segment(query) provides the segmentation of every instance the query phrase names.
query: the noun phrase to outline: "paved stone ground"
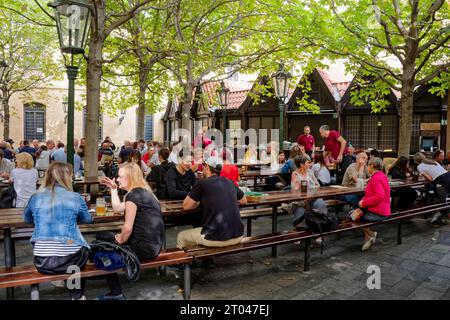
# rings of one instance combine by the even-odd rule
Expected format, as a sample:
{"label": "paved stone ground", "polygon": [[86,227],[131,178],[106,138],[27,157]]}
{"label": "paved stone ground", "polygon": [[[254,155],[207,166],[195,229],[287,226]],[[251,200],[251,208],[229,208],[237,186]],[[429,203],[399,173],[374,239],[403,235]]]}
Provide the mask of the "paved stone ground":
{"label": "paved stone ground", "polygon": [[[419,218],[404,222],[403,245],[396,245],[396,225],[384,225],[376,227],[378,235],[376,244],[367,252],[361,252],[363,238],[360,230],[326,238],[325,249],[322,256],[318,247],[312,250],[310,272],[303,272],[304,245],[290,244],[278,247],[278,258],[270,258],[271,249],[267,249],[223,257],[215,258],[215,268],[202,268],[200,264],[193,267],[193,280],[192,299],[339,299],[384,299],[388,300],[407,299],[450,299],[450,227],[432,228],[426,220]],[[182,280],[169,270],[166,278],[159,278],[155,270],[147,270],[142,273],[139,281],[131,284],[121,275],[121,281],[124,292],[129,299],[182,299],[180,287]],[[49,284],[41,285],[41,299],[69,299],[68,292],[62,288],[56,288]],[[368,290],[366,283],[369,276],[366,269],[371,265],[378,265],[381,271],[381,289]],[[18,264],[29,264],[32,260],[31,245],[26,241],[20,241],[17,245]],[[107,291],[106,282],[101,280],[88,281],[86,295],[90,300]],[[271,232],[271,218],[260,218],[253,223],[253,235]],[[174,247],[177,233],[184,228],[168,229],[168,247]],[[16,299],[29,299],[29,287],[16,288]],[[291,229],[290,217],[279,218],[279,230]],[[5,290],[0,290],[0,299],[5,299]],[[0,256],[3,257],[3,248],[0,248]]]}

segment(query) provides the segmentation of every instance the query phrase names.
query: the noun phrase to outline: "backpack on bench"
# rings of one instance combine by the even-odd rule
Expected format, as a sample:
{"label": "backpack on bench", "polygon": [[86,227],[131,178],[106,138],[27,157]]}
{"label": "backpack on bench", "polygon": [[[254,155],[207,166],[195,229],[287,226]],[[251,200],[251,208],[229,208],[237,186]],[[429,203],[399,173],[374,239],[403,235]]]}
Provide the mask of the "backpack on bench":
{"label": "backpack on bench", "polygon": [[311,209],[308,204],[305,211],[305,222],[309,229],[316,233],[320,233],[322,239],[321,246],[321,254],[323,253],[323,249],[324,241],[322,234],[324,232],[332,231],[336,229],[338,225],[338,220],[336,217],[327,215],[327,212],[323,212],[319,210]]}

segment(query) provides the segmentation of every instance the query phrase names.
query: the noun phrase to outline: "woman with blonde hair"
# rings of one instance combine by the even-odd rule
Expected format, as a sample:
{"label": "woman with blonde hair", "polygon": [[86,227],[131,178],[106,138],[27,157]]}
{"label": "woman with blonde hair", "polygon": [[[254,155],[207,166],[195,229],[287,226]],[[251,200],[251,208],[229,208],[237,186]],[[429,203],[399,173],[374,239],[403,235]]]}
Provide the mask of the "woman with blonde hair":
{"label": "woman with blonde hair", "polygon": [[16,160],[17,164],[16,168],[12,170],[10,178],[11,182],[13,182],[14,188],[17,194],[16,203],[16,207],[25,207],[28,201],[32,194],[36,192],[36,188],[38,179],[38,171],[34,167],[34,161],[32,157],[29,153],[23,152],[16,155]]}
{"label": "woman with blonde hair", "polygon": [[[74,265],[83,268],[87,263],[89,256],[89,246],[82,236],[76,222],[92,224],[93,220],[83,199],[78,193],[72,191],[72,165],[60,162],[53,162],[49,167],[46,173],[40,190],[31,197],[24,211],[24,222],[36,225],[31,240],[33,246],[34,264],[38,272],[46,274],[66,274],[69,267]],[[85,300],[84,294],[85,281],[81,278],[81,287],[69,291],[73,300]],[[25,154],[31,157],[28,153],[22,153],[17,156]]]}
{"label": "woman with blonde hair", "polygon": [[[120,232],[109,240],[122,245],[126,245],[138,256],[141,261],[153,259],[158,256],[163,244],[165,231],[163,219],[159,202],[152,192],[149,186],[143,176],[141,170],[137,164],[133,163],[128,163],[119,169],[117,181],[104,177],[101,183],[109,187],[111,191],[111,199],[114,212],[121,212],[125,211],[125,221]],[[123,293],[112,292],[104,296],[98,298],[102,300],[113,300],[124,299]],[[118,188],[127,191],[123,202],[119,201]],[[116,287],[121,288],[117,282]]]}

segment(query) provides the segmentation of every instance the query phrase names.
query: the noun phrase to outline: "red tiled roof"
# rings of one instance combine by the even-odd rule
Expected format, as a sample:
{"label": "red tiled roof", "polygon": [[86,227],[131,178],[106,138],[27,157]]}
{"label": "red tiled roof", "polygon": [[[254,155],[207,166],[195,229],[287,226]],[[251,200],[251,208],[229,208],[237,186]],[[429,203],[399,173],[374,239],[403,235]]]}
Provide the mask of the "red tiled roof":
{"label": "red tiled roof", "polygon": [[334,93],[334,89],[332,83],[328,74],[322,69],[317,68],[317,70],[319,74],[320,75],[327,86],[330,92],[331,93],[333,94]]}
{"label": "red tiled roof", "polygon": [[[250,91],[252,84],[247,82],[237,81],[225,80],[225,86],[230,89],[229,104],[227,108],[230,109],[237,109],[244,101]],[[203,92],[206,96],[209,107],[217,106],[217,96],[216,91],[219,86],[219,82],[207,82],[202,84],[202,88]]]}
{"label": "red tiled roof", "polygon": [[349,86],[351,82],[336,82],[332,83],[335,88],[339,94],[340,97],[342,98]]}

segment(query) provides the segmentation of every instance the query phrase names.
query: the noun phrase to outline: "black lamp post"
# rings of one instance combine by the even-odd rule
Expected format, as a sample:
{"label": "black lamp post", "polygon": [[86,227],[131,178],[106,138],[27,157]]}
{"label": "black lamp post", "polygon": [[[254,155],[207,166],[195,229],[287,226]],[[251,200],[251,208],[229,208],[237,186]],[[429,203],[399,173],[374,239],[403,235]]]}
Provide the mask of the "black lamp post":
{"label": "black lamp post", "polygon": [[90,1],[86,0],[57,0],[47,5],[54,9],[54,11],[60,45],[60,49],[64,57],[69,83],[68,93],[67,136],[67,162],[73,166],[74,150],[73,141],[74,143],[74,111],[75,89],[75,82],[78,73],[79,67],[74,60],[74,55],[83,54],[87,41],[91,17],[94,11]]}
{"label": "black lamp post", "polygon": [[274,89],[276,97],[279,99],[279,111],[280,125],[280,129],[279,144],[280,150],[283,150],[284,132],[284,125],[285,103],[285,99],[288,97],[289,83],[292,76],[289,72],[284,70],[284,65],[280,62],[278,71],[272,75]]}
{"label": "black lamp post", "polygon": [[226,87],[223,81],[222,81],[219,88],[216,90],[219,102],[219,104],[222,110],[223,129],[223,133],[225,139],[226,137],[226,109],[228,105],[229,99],[230,89]]}

